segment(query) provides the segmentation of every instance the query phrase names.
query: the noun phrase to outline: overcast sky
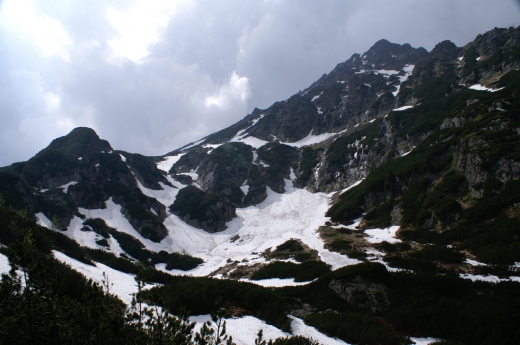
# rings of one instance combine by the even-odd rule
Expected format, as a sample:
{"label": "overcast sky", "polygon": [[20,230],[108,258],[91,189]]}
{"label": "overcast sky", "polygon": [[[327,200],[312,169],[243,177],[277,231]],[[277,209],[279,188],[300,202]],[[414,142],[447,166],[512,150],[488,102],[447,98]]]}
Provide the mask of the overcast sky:
{"label": "overcast sky", "polygon": [[56,138],[79,126],[92,127],[115,148],[148,155],[161,155],[234,123],[250,113],[255,107],[264,108],[303,89],[355,53],[362,53],[382,38],[401,44],[406,43],[431,50],[437,42],[448,39],[461,46],[494,27],[518,26],[520,22],[520,3],[516,0],[361,0],[357,1],[207,0],[76,0],[0,0],[0,166],[28,159]]}

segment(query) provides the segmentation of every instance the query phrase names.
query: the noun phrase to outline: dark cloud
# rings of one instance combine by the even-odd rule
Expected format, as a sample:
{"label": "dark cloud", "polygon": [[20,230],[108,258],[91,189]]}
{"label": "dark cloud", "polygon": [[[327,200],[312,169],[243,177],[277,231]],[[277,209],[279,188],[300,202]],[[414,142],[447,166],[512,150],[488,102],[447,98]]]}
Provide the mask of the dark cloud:
{"label": "dark cloud", "polygon": [[[520,9],[517,1],[439,0],[434,2],[405,0],[395,1],[376,0],[358,1],[245,1],[241,0],[217,1],[179,1],[174,7],[161,0],[154,3],[170,16],[163,26],[157,28],[157,41],[140,47],[149,53],[140,60],[129,60],[114,53],[115,45],[122,37],[122,30],[109,21],[112,14],[131,11],[136,2],[121,1],[57,2],[35,1],[34,21],[49,31],[48,40],[21,18],[19,23],[7,16],[10,4],[20,0],[5,0],[0,3],[0,110],[1,117],[0,166],[29,158],[55,137],[65,134],[76,126],[91,126],[118,149],[152,155],[163,154],[235,122],[257,107],[264,108],[276,101],[284,99],[307,86],[356,52],[362,53],[380,38],[430,49],[439,42],[448,38],[461,47],[477,35],[495,27],[517,26]],[[120,23],[130,32],[125,39],[139,43],[156,14],[148,2],[140,1],[144,5]]]}

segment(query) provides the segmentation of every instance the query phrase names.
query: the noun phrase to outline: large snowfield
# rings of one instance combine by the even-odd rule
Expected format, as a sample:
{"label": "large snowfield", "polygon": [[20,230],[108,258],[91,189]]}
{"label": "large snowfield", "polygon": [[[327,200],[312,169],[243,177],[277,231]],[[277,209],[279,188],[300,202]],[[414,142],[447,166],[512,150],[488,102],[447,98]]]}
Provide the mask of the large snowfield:
{"label": "large snowfield", "polygon": [[[169,213],[164,223],[168,231],[168,236],[158,243],[143,238],[132,226],[121,211],[121,207],[110,198],[105,203],[105,209],[89,209],[79,208],[79,212],[87,218],[101,218],[111,227],[133,236],[141,241],[147,249],[153,251],[184,252],[203,259],[204,263],[189,271],[172,270],[166,271],[165,264],[158,264],[155,268],[175,275],[205,276],[212,275],[218,278],[224,278],[219,274],[214,274],[218,269],[229,264],[230,260],[237,265],[248,265],[267,262],[261,254],[268,249],[272,250],[289,239],[299,239],[311,249],[316,250],[321,260],[330,265],[332,269],[359,263],[359,261],[326,249],[317,229],[331,219],[324,215],[329,208],[332,194],[318,193],[311,193],[306,190],[293,187],[292,181],[295,177],[293,172],[290,179],[285,179],[285,193],[279,194],[267,188],[267,198],[260,204],[236,210],[237,217],[227,223],[227,230],[211,234],[203,230],[190,226],[175,215]],[[55,257],[100,284],[108,277],[111,291],[129,305],[136,290],[136,283],[133,275],[120,272],[100,263],[95,263],[95,266],[87,265],[54,250]],[[263,329],[265,340],[290,335],[251,316],[226,320],[228,332],[237,344],[253,344],[259,329]],[[160,183],[162,190],[148,189],[137,180],[137,184],[144,195],[154,198],[167,207],[173,203],[179,190],[186,187],[168,176],[167,178],[173,187]],[[65,233],[83,246],[94,248],[101,248],[96,242],[101,236],[92,231],[85,231],[82,219],[75,215]],[[310,337],[324,344],[347,344],[342,341],[328,337],[311,327],[304,324],[302,320],[292,317],[292,334]],[[371,243],[379,243],[383,241],[394,243],[398,241],[395,236],[398,226],[385,229],[370,229],[365,231],[367,241]],[[295,283],[293,279],[269,279],[257,281],[241,280],[269,287],[278,287],[300,285],[309,283]],[[182,153],[157,163],[159,169],[168,172],[172,166],[182,155]],[[109,250],[118,256],[123,252],[117,241],[112,236],[109,240]],[[49,228],[53,228],[52,223],[43,213],[37,213],[38,223]],[[0,270],[5,273],[10,269],[6,256],[0,256]],[[369,259],[384,263],[381,259],[384,253],[372,251]],[[200,325],[209,319],[208,314],[191,318]],[[419,344],[428,344],[432,339],[415,339]],[[361,219],[358,219],[350,228],[356,227]],[[244,142],[251,138],[239,138]],[[362,181],[358,181],[352,187]]]}

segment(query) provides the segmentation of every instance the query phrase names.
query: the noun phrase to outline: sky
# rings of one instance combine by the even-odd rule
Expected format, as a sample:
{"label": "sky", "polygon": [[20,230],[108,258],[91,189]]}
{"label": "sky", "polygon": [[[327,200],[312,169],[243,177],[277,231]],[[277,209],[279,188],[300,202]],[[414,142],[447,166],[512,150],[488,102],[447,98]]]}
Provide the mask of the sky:
{"label": "sky", "polygon": [[0,0],[0,166],[27,160],[49,144],[54,138],[65,135],[75,127],[90,126],[115,149],[148,155],[162,155],[232,124],[258,108],[265,109],[275,102],[286,99],[306,87],[355,53],[363,53],[381,38],[430,50],[439,42],[447,39],[462,47],[480,34],[497,27],[517,27],[520,23],[520,2],[516,0],[393,0],[320,0],[88,0]]}

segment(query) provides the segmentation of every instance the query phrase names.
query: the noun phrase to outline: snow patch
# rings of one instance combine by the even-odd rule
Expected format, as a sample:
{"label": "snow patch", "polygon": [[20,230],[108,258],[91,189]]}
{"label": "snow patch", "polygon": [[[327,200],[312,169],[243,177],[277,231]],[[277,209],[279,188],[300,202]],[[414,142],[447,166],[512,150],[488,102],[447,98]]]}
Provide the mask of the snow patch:
{"label": "snow patch", "polygon": [[[254,344],[257,334],[260,329],[263,331],[263,338],[267,341],[282,337],[289,337],[293,335],[300,335],[305,337],[312,338],[321,344],[334,345],[349,345],[346,343],[337,339],[329,337],[320,332],[313,327],[307,325],[300,319],[290,315],[288,317],[292,320],[291,323],[292,334],[284,332],[277,328],[268,324],[263,321],[252,316],[246,316],[239,318],[235,318],[225,319],[226,323],[226,333],[232,336],[234,342],[238,345],[247,345]],[[195,331],[199,331],[204,322],[211,321],[210,315],[199,315],[190,317],[190,321],[196,322]]]}
{"label": "snow patch", "polygon": [[[119,297],[122,301],[129,305],[130,305],[133,294],[137,293],[137,288],[135,278],[135,276],[115,270],[101,263],[95,263],[95,266],[88,265],[67,256],[59,251],[53,250],[53,254],[56,259],[68,265],[73,269],[84,275],[87,279],[91,279],[97,283],[102,284],[103,278],[103,272],[108,277],[109,283],[114,285],[110,285],[110,293],[112,293]],[[148,284],[143,288],[147,289],[155,286]]]}
{"label": "snow patch", "polygon": [[[263,337],[266,341],[273,340],[280,337],[289,337],[290,335],[271,325],[269,325],[263,321],[252,316],[246,316],[239,318],[235,318],[225,319],[226,323],[226,333],[232,337],[234,342],[238,345],[249,345],[254,344],[259,330],[263,329]],[[211,320],[210,315],[200,315],[196,316],[191,316],[189,321],[196,322],[196,325],[193,331],[198,332],[204,323]]]}
{"label": "snow patch", "polygon": [[166,176],[167,180],[175,187],[172,187],[161,182],[158,182],[162,189],[160,190],[156,190],[147,188],[136,178],[137,185],[143,194],[149,197],[154,198],[166,207],[167,211],[170,205],[174,202],[179,190],[186,186],[174,180],[170,176]]}
{"label": "snow patch", "polygon": [[83,225],[83,220],[75,215],[69,225],[65,234],[69,237],[77,242],[82,246],[95,249],[100,249],[96,242],[98,240],[103,237],[93,231],[82,231]]}
{"label": "snow patch", "polygon": [[291,142],[281,142],[281,144],[283,144],[291,146],[300,148],[301,147],[315,144],[320,143],[340,133],[325,133],[317,135],[312,135],[312,130],[311,130],[308,135],[304,138],[298,141],[290,143]]}
{"label": "snow patch", "polygon": [[402,111],[413,108],[413,106],[402,106],[402,107],[391,110],[393,111]]}
{"label": "snow patch", "polygon": [[53,229],[53,227],[52,222],[41,212],[39,212],[35,214],[35,216],[37,219],[37,224],[41,226],[45,227],[49,229]]}
{"label": "snow patch", "polygon": [[[328,251],[316,230],[330,218],[324,216],[329,207],[329,202],[332,194],[314,193],[293,187],[291,180],[285,180],[285,194],[279,194],[267,188],[267,198],[259,205],[236,209],[237,217],[227,223],[228,228],[224,231],[212,234],[190,226],[182,221],[176,215],[170,215],[164,223],[170,234],[160,243],[171,243],[169,250],[180,251],[185,250],[191,255],[202,258],[205,262],[189,272],[172,271],[171,274],[178,274],[198,276],[207,276],[220,267],[225,266],[229,257],[240,262],[265,262],[264,258],[254,253],[261,253],[269,248],[275,247],[292,238],[299,239],[311,248],[317,250],[321,259],[334,269],[360,262],[337,253]],[[231,238],[238,235],[238,239],[232,242]],[[161,269],[161,265],[157,265],[157,269]]]}
{"label": "snow patch", "polygon": [[58,188],[62,188],[64,193],[67,194],[68,192],[68,188],[73,185],[75,185],[79,182],[73,181],[72,181],[68,183],[58,187]]}
{"label": "snow patch", "polygon": [[294,286],[298,286],[310,284],[313,281],[307,282],[295,282],[293,278],[286,279],[274,278],[270,279],[254,280],[246,279],[244,278],[239,280],[242,282],[246,282],[258,285],[265,287],[277,287]]}
{"label": "snow patch", "polygon": [[413,151],[415,147],[412,147],[408,152],[401,154],[401,157],[403,157],[409,154]]}
{"label": "snow patch", "polygon": [[230,142],[242,142],[253,147],[254,148],[259,148],[264,145],[268,143],[267,141],[263,140],[257,138],[252,136],[250,136],[243,138],[244,137],[236,138],[236,137],[230,140]]}
{"label": "snow patch", "polygon": [[9,274],[9,272],[11,268],[8,258],[8,257],[1,253],[0,254],[0,274]]}
{"label": "snow patch", "polygon": [[[340,194],[342,194],[347,191],[355,187],[361,183],[364,179],[360,179],[362,180],[356,181],[356,182],[340,191]],[[358,219],[361,220],[361,219],[362,218]]]}
{"label": "snow patch", "polygon": [[240,187],[240,188],[245,195],[247,195],[250,187],[250,186],[245,184],[241,186]]}
{"label": "snow patch", "polygon": [[391,243],[402,242],[395,237],[396,233],[400,227],[398,226],[390,226],[392,227],[381,229],[368,229],[363,232],[368,235],[367,241],[370,243],[380,243],[384,241]]}
{"label": "snow patch", "polygon": [[323,93],[323,90],[319,95],[315,96],[311,99],[312,102],[318,99]]}
{"label": "snow patch", "polygon": [[164,160],[161,161],[156,163],[158,169],[164,171],[168,173],[172,167],[185,153],[182,153],[177,155],[164,157]]}
{"label": "snow patch", "polygon": [[493,89],[480,84],[477,84],[470,86],[469,89],[481,91],[495,92],[504,89],[504,87],[496,89]]}
{"label": "snow patch", "polygon": [[169,252],[178,251],[174,246],[171,238],[165,238],[159,244],[148,239],[143,238],[132,226],[126,218],[121,212],[121,205],[115,204],[111,197],[105,202],[106,208],[104,209],[90,209],[78,208],[79,213],[83,214],[88,218],[99,218],[105,220],[108,226],[113,228],[120,232],[123,232],[135,237],[148,249],[155,252],[159,252],[161,249]]}
{"label": "snow patch", "polygon": [[470,266],[487,266],[486,264],[482,263],[479,262],[474,260],[468,259],[467,260],[466,258],[465,263],[472,265]]}
{"label": "snow patch", "polygon": [[422,338],[410,337],[410,341],[411,339],[417,345],[428,345],[437,342],[441,341],[441,339],[440,338],[426,337]]}
{"label": "snow patch", "polygon": [[121,154],[119,154],[121,158],[122,161],[125,162],[126,162],[126,157]]}
{"label": "snow patch", "polygon": [[291,323],[291,327],[293,335],[299,335],[317,340],[316,341],[321,344],[334,345],[348,345],[348,343],[338,339],[329,337],[320,332],[315,328],[311,326],[306,325],[302,320],[291,315],[287,316],[292,319]]}
{"label": "snow patch", "polygon": [[254,148],[258,148],[268,143],[268,142],[249,135],[249,134],[245,133],[248,129],[252,127],[261,119],[265,116],[265,114],[261,114],[257,119],[253,120],[253,123],[248,127],[242,130],[238,131],[236,135],[231,139],[230,138],[229,142],[242,142],[253,147]]}
{"label": "snow patch", "polygon": [[506,282],[511,281],[520,283],[520,277],[516,276],[511,276],[507,278],[501,278],[497,276],[491,275],[482,275],[464,274],[460,274],[459,276],[464,279],[469,279],[473,281],[482,281],[494,283]]}

